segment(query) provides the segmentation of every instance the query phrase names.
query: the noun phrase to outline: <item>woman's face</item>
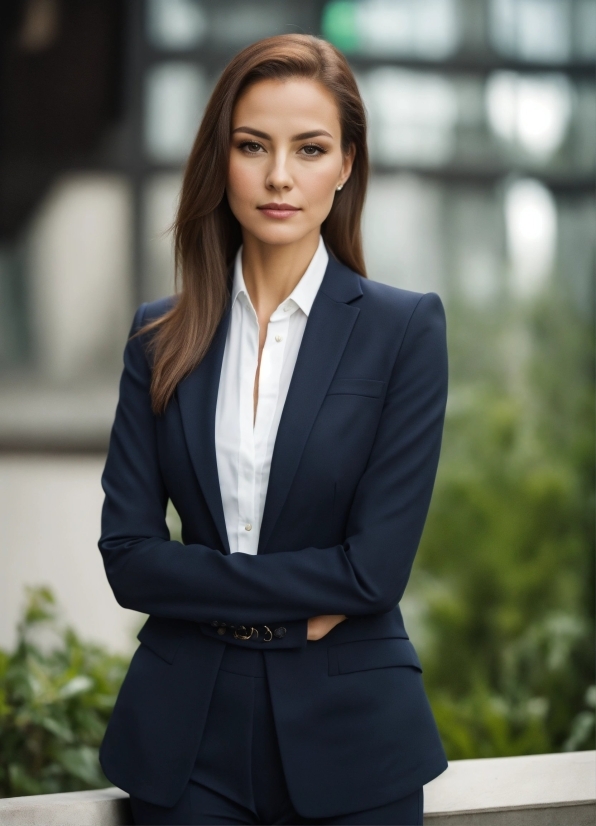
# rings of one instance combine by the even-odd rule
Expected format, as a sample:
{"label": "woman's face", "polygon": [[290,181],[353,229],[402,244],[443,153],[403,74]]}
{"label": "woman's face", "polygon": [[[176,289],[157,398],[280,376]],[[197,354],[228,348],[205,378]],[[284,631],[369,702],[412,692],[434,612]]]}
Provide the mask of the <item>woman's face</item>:
{"label": "woman's face", "polygon": [[341,130],[337,106],[331,94],[319,83],[307,79],[293,78],[285,81],[267,80],[256,82],[240,97],[233,112],[231,142],[227,186],[227,196],[232,211],[245,231],[266,245],[282,245],[298,242],[312,233],[319,233],[321,225],[331,210],[337,187],[348,179],[352,165],[354,151],[345,156],[341,147]]}

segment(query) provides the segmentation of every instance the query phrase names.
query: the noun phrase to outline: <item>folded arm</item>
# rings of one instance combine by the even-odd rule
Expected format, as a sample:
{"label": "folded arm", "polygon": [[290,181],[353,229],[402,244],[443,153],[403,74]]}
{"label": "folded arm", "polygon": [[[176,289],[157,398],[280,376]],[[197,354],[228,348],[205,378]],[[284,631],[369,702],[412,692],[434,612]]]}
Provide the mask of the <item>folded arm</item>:
{"label": "folded arm", "polygon": [[[444,310],[437,295],[423,295],[413,312],[393,368],[370,459],[357,487],[347,523],[345,543],[333,546],[253,555],[238,553],[227,555],[203,545],[171,542],[165,520],[167,493],[159,468],[155,424],[149,397],[150,370],[140,336],[128,340],[119,401],[102,483],[106,494],[99,545],[111,587],[121,606],[159,616],[207,623],[216,619],[234,623],[306,622],[307,618],[325,614],[365,615],[390,611],[399,601],[407,583],[428,510],[438,462],[447,390],[447,371]],[[142,307],[134,318],[133,331],[140,325]]]}

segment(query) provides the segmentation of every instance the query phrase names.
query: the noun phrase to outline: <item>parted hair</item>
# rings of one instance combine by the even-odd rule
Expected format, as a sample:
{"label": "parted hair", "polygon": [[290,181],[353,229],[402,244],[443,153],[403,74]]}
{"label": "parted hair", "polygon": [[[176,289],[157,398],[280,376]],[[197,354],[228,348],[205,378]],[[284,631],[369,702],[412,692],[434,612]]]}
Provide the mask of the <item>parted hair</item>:
{"label": "parted hair", "polygon": [[177,297],[170,311],[140,329],[139,334],[151,332],[149,339],[152,355],[151,401],[155,414],[163,413],[179,382],[200,363],[210,346],[229,299],[228,272],[242,241],[240,225],[229,207],[226,192],[233,110],[238,99],[249,86],[261,80],[285,80],[296,77],[311,79],[321,84],[333,95],[338,107],[344,153],[353,145],[355,154],[351,175],[341,191],[336,193],[332,208],[320,231],[333,256],[366,278],[362,248],[361,219],[369,173],[365,109],[353,74],[344,56],[328,42],[312,35],[286,34],[263,39],[243,49],[225,68],[211,95],[185,167],[177,212],[173,224]]}

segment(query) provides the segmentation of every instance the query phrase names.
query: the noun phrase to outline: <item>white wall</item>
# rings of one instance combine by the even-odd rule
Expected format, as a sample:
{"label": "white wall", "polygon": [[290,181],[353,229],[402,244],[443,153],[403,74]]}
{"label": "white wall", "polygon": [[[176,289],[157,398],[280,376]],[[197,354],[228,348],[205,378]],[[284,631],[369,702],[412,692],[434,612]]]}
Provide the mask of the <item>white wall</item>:
{"label": "white wall", "polygon": [[104,461],[102,457],[79,457],[2,456],[0,460],[0,649],[10,647],[14,644],[16,624],[24,603],[24,586],[49,585],[64,609],[65,618],[84,639],[102,642],[115,651],[129,652],[133,649],[135,632],[142,622],[142,615],[122,609],[116,602],[107,581],[97,543],[100,531],[100,516],[103,497],[100,482]]}

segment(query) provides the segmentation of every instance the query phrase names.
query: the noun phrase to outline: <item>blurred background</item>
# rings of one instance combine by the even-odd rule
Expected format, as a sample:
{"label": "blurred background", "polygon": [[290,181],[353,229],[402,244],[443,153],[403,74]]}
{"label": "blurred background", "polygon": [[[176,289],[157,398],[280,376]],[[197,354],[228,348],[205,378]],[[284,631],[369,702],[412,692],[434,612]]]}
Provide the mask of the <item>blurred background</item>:
{"label": "blurred background", "polygon": [[[440,293],[448,314],[451,380],[443,453],[429,518],[403,607],[407,626],[423,660],[425,681],[450,759],[593,748],[595,696],[593,662],[594,570],[594,272],[595,266],[596,0],[99,0],[3,0],[0,10],[0,731],[0,795],[83,788],[102,784],[95,751],[142,618],[117,606],[105,579],[97,546],[102,495],[100,480],[116,399],[122,352],[136,305],[173,292],[172,241],[166,230],[173,217],[185,160],[211,90],[225,64],[242,46],[272,33],[305,32],[325,36],[349,57],[368,109],[373,167],[364,223],[366,256],[371,278],[405,288]],[[58,647],[47,646],[48,628]]]}

